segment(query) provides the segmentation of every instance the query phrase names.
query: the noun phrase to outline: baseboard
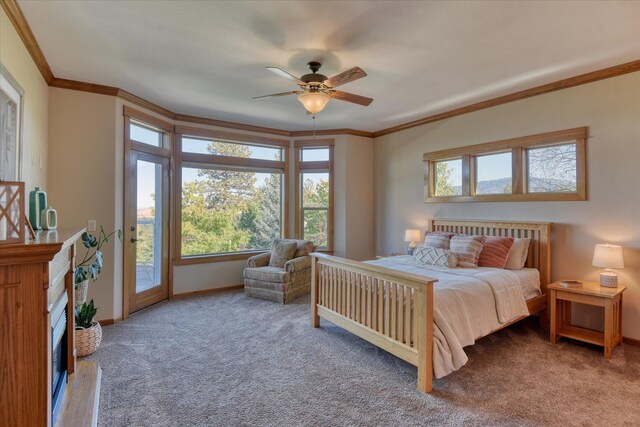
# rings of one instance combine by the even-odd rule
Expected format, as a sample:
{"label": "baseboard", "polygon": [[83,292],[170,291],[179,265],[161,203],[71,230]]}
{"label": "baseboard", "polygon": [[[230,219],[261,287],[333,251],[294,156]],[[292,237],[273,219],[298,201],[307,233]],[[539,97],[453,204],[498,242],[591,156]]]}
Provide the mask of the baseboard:
{"label": "baseboard", "polygon": [[101,320],[99,321],[100,325],[104,327],[105,326],[114,325],[112,324],[118,323],[124,319],[121,317],[114,319],[107,319]]}
{"label": "baseboard", "polygon": [[229,291],[243,289],[245,284],[241,284],[239,285],[234,285],[220,288],[216,288],[200,290],[182,293],[174,294],[172,295],[172,299],[177,299],[186,297],[202,295],[213,294]]}
{"label": "baseboard", "polygon": [[640,346],[640,340],[627,337],[622,337],[623,343],[635,346]]}

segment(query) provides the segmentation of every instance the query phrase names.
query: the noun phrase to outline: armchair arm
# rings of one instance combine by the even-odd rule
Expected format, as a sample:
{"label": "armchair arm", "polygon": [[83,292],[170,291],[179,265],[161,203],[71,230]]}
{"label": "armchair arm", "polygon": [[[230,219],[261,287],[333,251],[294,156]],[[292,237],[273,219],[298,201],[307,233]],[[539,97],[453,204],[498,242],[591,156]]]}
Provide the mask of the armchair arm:
{"label": "armchair arm", "polygon": [[302,257],[298,257],[286,262],[284,267],[287,272],[292,273],[306,269],[311,267],[311,256],[304,256]]}
{"label": "armchair arm", "polygon": [[270,260],[270,252],[266,252],[258,255],[253,256],[249,258],[248,257],[247,263],[248,267],[254,268],[257,267],[263,267],[268,265]]}

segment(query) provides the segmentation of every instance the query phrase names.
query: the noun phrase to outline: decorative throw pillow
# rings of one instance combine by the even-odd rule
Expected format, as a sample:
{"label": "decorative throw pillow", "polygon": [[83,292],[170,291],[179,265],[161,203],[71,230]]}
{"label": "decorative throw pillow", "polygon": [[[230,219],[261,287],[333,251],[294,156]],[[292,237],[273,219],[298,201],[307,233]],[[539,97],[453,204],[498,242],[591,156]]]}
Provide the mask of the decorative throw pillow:
{"label": "decorative throw pillow", "polygon": [[306,256],[313,252],[314,248],[314,244],[312,241],[306,240],[297,240],[296,243],[296,251],[294,255],[294,259],[295,258]]}
{"label": "decorative throw pillow", "polygon": [[484,237],[482,236],[454,235],[450,241],[450,248],[453,253],[455,253],[458,259],[458,266],[464,268],[477,268],[481,251],[482,252]]}
{"label": "decorative throw pillow", "polygon": [[297,245],[295,241],[291,241],[275,239],[272,244],[269,266],[273,267],[277,267],[284,268],[285,263],[293,258],[297,248]]}
{"label": "decorative throw pillow", "polygon": [[479,260],[478,266],[483,267],[504,268],[506,264],[511,248],[514,242],[514,238],[509,237],[485,236],[482,249]]}
{"label": "decorative throw pillow", "polygon": [[505,269],[519,270],[523,268],[526,262],[527,257],[530,244],[530,238],[515,238],[505,265]]}
{"label": "decorative throw pillow", "polygon": [[427,247],[450,250],[450,240],[454,233],[451,233],[436,231],[434,232],[427,232],[425,236],[425,240],[422,247]]}
{"label": "decorative throw pillow", "polygon": [[415,249],[413,256],[416,260],[426,265],[433,265],[442,266],[450,268],[455,268],[458,263],[458,259],[455,253],[448,250],[429,247],[421,247]]}

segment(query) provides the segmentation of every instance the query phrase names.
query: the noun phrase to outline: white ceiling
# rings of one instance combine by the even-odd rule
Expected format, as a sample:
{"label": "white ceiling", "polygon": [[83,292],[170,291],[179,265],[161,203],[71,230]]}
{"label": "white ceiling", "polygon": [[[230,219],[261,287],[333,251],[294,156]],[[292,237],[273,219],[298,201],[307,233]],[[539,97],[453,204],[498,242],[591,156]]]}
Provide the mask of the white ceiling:
{"label": "white ceiling", "polygon": [[18,1],[56,77],[118,87],[178,113],[293,130],[310,129],[313,123],[294,96],[256,100],[250,97],[297,89],[297,85],[263,69],[267,66],[278,66],[297,76],[307,73],[306,63],[311,60],[323,62],[322,73],[329,76],[359,65],[369,76],[340,87],[345,91],[375,98],[369,108],[334,100],[318,116],[317,129],[343,127],[374,131],[464,105],[640,58],[640,1],[558,1],[552,2],[450,1],[360,1],[278,1]]}

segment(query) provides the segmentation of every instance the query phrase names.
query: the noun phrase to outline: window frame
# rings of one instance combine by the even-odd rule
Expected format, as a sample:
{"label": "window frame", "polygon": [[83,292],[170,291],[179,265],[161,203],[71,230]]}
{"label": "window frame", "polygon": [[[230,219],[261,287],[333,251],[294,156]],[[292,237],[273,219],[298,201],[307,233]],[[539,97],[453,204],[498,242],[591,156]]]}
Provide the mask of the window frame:
{"label": "window frame", "polygon": [[[303,173],[329,173],[329,203],[327,209],[328,213],[327,236],[327,247],[318,247],[319,252],[333,253],[334,243],[334,149],[335,143],[334,139],[321,139],[317,140],[294,140],[295,175],[294,200],[295,206],[295,223],[294,234],[296,239],[304,239],[304,211],[302,189],[303,191],[302,178]],[[326,148],[329,150],[329,161],[302,161],[302,153],[305,148],[313,148],[311,149]],[[319,208],[310,208],[308,209],[319,210]]]}
{"label": "window frame", "polygon": [[[173,170],[175,185],[174,189],[175,199],[175,254],[174,265],[187,265],[247,259],[257,254],[263,253],[269,249],[248,250],[215,254],[207,254],[182,256],[182,167],[191,167],[214,168],[224,166],[236,168],[247,171],[264,172],[277,172],[282,174],[281,238],[288,238],[289,231],[289,141],[281,139],[185,126],[175,126],[175,166]],[[282,150],[281,160],[277,161],[206,154],[182,152],[182,136],[217,140],[222,142],[278,148]]]}
{"label": "window frame", "polygon": [[[502,202],[525,201],[583,201],[587,199],[586,142],[588,137],[587,126],[538,134],[492,142],[427,153],[423,154],[425,187],[424,192],[424,203],[453,202]],[[575,143],[576,149],[576,192],[528,192],[528,149],[557,146]],[[512,152],[512,193],[498,194],[476,194],[477,173],[476,166],[476,158],[480,156],[503,153],[508,151]],[[462,194],[457,196],[435,196],[435,162],[462,158]]]}

